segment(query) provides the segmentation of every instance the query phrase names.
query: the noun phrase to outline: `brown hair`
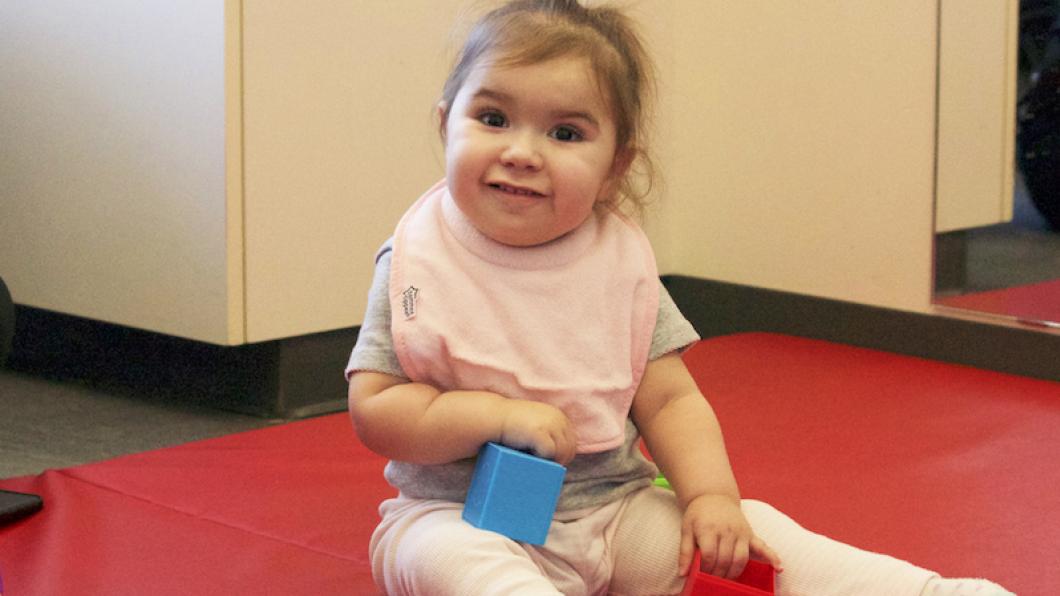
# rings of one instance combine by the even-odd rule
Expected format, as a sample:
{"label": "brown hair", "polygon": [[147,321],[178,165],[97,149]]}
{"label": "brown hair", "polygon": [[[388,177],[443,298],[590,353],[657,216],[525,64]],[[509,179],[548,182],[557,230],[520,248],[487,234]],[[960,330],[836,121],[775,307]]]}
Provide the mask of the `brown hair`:
{"label": "brown hair", "polygon": [[616,128],[616,157],[623,156],[631,161],[608,204],[616,207],[627,202],[637,214],[642,210],[653,183],[654,168],[646,149],[646,119],[654,92],[652,65],[631,20],[613,7],[583,7],[577,0],[513,0],[485,14],[472,28],[444,85],[441,99],[443,132],[450,107],[472,69],[486,58],[503,67],[534,64],[565,56],[580,56],[590,61],[599,85],[613,112]]}

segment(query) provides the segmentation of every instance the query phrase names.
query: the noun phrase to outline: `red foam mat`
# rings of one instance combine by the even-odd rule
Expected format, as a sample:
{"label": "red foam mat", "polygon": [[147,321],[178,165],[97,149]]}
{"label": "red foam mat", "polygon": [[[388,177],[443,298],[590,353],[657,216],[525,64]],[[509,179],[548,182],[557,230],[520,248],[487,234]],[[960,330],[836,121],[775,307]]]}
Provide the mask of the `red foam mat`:
{"label": "red foam mat", "polygon": [[1060,544],[1060,384],[812,340],[764,334],[746,334],[703,341],[686,354],[686,361],[719,415],[743,496],[769,501],[808,528],[867,549],[888,553],[953,576],[987,576],[1023,596],[1060,594],[1060,568],[1055,563]]}
{"label": "red foam mat", "polygon": [[367,540],[377,520],[375,508],[379,501],[394,494],[381,478],[384,461],[366,450],[355,439],[347,416],[333,415],[43,474],[0,482],[0,487],[42,494],[46,506],[39,514],[0,531],[0,565],[6,596],[29,594],[374,594],[367,557]]}
{"label": "red foam mat", "polygon": [[[723,423],[731,456],[745,496],[770,501],[810,528],[869,549],[884,551],[954,575],[986,575],[1024,595],[1060,593],[1060,571],[1054,563],[1060,544],[1059,467],[1052,460],[1060,451],[1060,385],[812,340],[768,334],[746,334],[701,341],[685,357]],[[0,487],[44,495],[44,511],[0,530],[0,569],[6,596],[33,594],[374,594],[366,552],[378,502],[394,492],[381,480],[383,461],[358,444],[345,415],[334,415],[2,482]]]}

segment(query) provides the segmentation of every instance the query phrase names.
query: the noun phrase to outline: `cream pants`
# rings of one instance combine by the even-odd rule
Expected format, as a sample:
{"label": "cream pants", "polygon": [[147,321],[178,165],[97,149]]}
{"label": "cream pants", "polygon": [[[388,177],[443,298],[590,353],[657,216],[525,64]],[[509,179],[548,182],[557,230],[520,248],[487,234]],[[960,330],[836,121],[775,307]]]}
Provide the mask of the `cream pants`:
{"label": "cream pants", "polygon": [[[379,588],[389,595],[456,596],[485,595],[509,596],[532,595],[655,595],[680,593],[683,583],[677,568],[681,512],[672,492],[651,486],[600,508],[557,514],[544,546],[525,545],[489,531],[480,530],[461,520],[462,504],[447,501],[398,498],[385,501],[380,508],[382,519],[369,544],[374,577]],[[889,556],[867,552],[808,531],[772,507],[759,501],[743,500],[742,509],[752,527],[781,557],[785,570],[777,576],[776,595],[918,596],[927,580],[937,574]]]}

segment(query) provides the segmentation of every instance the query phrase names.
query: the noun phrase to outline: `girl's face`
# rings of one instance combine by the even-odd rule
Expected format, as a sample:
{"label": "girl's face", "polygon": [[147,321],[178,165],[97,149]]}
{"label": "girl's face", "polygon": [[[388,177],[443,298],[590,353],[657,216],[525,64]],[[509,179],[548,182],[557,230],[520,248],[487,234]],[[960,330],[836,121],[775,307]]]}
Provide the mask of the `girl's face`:
{"label": "girl's face", "polygon": [[521,66],[498,66],[483,62],[473,69],[455,97],[445,123],[446,170],[449,189],[457,205],[479,231],[497,242],[514,246],[533,246],[554,240],[578,227],[589,217],[596,202],[608,198],[624,168],[616,158],[616,130],[607,100],[602,96],[588,60],[576,57],[561,57],[541,63]]}

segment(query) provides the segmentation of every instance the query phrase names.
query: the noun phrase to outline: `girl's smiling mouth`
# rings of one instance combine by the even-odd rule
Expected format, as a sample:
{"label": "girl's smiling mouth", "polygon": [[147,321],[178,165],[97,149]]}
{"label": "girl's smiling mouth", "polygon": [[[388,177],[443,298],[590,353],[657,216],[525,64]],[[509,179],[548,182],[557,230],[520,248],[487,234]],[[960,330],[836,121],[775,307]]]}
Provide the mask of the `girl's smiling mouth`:
{"label": "girl's smiling mouth", "polygon": [[502,183],[488,183],[487,185],[492,188],[508,194],[531,197],[544,197],[544,194],[530,189],[514,186]]}

